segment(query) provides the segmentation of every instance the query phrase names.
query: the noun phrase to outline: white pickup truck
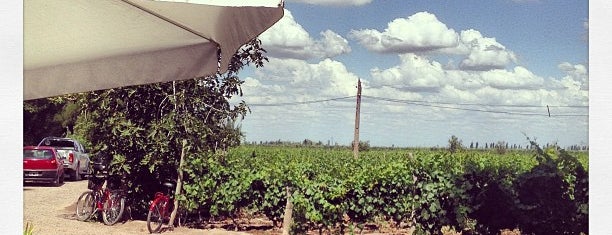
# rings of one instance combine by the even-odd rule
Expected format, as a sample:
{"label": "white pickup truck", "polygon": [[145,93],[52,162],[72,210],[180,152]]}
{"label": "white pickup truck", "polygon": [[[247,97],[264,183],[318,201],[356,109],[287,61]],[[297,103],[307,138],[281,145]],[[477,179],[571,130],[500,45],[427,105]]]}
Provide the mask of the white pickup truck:
{"label": "white pickup truck", "polygon": [[76,181],[81,180],[81,174],[89,174],[90,168],[90,161],[89,154],[85,150],[83,146],[77,141],[73,139],[69,138],[51,137],[45,137],[37,146],[51,146],[56,149],[60,159],[63,161],[64,169],[65,174],[69,175],[71,180]]}

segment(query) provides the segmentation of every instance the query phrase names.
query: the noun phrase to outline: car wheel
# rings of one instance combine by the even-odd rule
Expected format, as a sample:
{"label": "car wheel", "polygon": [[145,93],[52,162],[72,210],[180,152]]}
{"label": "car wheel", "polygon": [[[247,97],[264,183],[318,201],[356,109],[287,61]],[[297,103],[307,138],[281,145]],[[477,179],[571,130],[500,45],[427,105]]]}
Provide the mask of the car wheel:
{"label": "car wheel", "polygon": [[79,181],[81,177],[80,178],[79,165],[76,166],[78,167],[74,170],[71,170],[70,172],[70,176],[72,181]]}
{"label": "car wheel", "polygon": [[77,167],[75,173],[75,181],[80,181],[81,179],[80,164],[81,163],[77,164]]}
{"label": "car wheel", "polygon": [[54,187],[58,187],[61,186],[62,182],[61,184],[61,179],[62,175],[58,174],[57,173],[56,179],[52,182],[54,183],[52,183]]}

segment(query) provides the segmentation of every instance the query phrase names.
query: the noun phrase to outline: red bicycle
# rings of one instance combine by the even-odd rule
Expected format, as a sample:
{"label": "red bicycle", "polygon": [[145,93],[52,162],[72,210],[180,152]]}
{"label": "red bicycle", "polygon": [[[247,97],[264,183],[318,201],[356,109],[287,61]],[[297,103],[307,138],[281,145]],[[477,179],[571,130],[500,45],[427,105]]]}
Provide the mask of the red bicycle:
{"label": "red bicycle", "polygon": [[[86,175],[85,177],[89,178],[88,188],[92,189],[81,194],[77,201],[76,208],[76,212],[77,220],[82,221],[86,221],[98,212],[102,212],[102,218],[105,225],[112,225],[118,222],[121,218],[123,214],[125,206],[125,194],[119,187],[121,180],[118,176],[113,176],[109,177],[105,171],[104,173],[98,174]],[[106,187],[103,187],[105,182],[106,180]]]}
{"label": "red bicycle", "polygon": [[175,183],[167,182],[162,185],[167,188],[168,193],[156,192],[153,201],[151,202],[147,218],[147,228],[150,233],[159,233],[162,225],[164,221],[168,221],[173,207],[173,204],[170,197],[171,193],[175,187]]}

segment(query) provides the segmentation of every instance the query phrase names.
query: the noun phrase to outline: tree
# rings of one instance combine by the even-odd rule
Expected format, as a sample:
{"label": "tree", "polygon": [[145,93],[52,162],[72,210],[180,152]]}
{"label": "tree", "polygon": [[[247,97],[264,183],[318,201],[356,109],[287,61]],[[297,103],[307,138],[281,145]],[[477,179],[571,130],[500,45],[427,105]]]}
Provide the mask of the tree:
{"label": "tree", "polygon": [[[359,141],[359,143],[358,147],[359,151],[369,151],[370,149],[370,142],[368,141]],[[354,147],[354,142],[351,142],[351,149],[355,148]]]}
{"label": "tree", "polygon": [[74,125],[79,113],[78,106],[71,100],[61,97],[54,97],[23,101],[23,145],[37,145],[42,138],[49,136],[65,136],[72,134]]}
{"label": "tree", "polygon": [[[76,95],[78,104],[89,115],[79,118],[76,127],[84,138],[91,140],[94,157],[105,155],[112,157],[111,173],[124,175],[127,186],[133,190],[128,197],[139,203],[132,208],[143,217],[146,212],[147,203],[156,191],[160,191],[162,182],[177,179],[179,172],[187,172],[184,181],[185,186],[191,190],[198,190],[202,179],[196,176],[205,168],[209,157],[216,161],[223,162],[223,154],[215,154],[240,143],[241,138],[240,127],[235,125],[236,119],[244,117],[249,110],[244,100],[235,106],[229,103],[230,97],[243,95],[240,86],[243,82],[237,75],[241,69],[253,63],[257,67],[262,66],[266,58],[260,40],[254,39],[242,47],[233,57],[226,73],[186,80],[96,91]],[[176,198],[191,202],[187,206],[192,209],[200,207],[204,196],[187,192]],[[184,169],[178,169],[183,150],[185,159]]]}
{"label": "tree", "polygon": [[499,154],[505,154],[507,152],[508,148],[508,144],[504,141],[498,141],[498,142],[495,146],[496,152]]}
{"label": "tree", "polygon": [[303,140],[302,145],[307,146],[311,146],[313,145],[313,141],[308,139],[304,139],[304,142]]}
{"label": "tree", "polygon": [[463,142],[456,137],[457,136],[452,135],[448,142],[449,144],[449,151],[452,153],[454,153],[463,149],[462,143]]}

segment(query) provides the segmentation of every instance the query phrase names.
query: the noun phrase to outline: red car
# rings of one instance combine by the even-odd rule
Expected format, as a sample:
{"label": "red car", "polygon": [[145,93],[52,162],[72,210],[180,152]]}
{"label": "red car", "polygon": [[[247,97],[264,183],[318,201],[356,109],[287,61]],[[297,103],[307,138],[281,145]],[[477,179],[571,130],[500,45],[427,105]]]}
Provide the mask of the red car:
{"label": "red car", "polygon": [[24,153],[23,164],[24,178],[24,182],[41,183],[51,183],[55,186],[61,186],[64,181],[64,168],[62,162],[58,160],[58,154],[54,147],[42,146],[38,147],[34,146],[25,146],[23,149]]}

